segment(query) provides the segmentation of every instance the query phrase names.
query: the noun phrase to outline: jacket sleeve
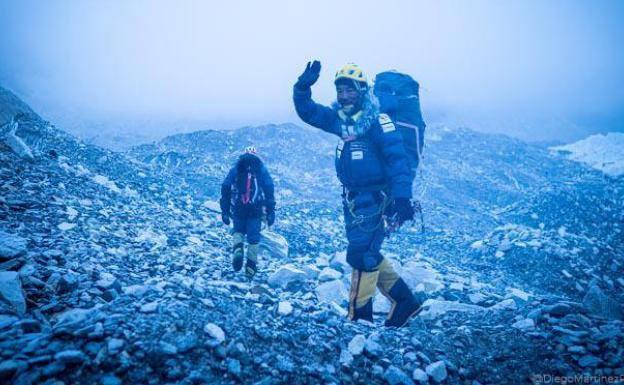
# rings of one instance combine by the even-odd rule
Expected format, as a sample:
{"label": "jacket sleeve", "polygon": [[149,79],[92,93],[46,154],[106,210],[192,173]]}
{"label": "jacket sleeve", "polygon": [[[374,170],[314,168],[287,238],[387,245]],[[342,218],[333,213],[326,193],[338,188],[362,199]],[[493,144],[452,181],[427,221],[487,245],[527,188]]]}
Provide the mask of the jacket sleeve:
{"label": "jacket sleeve", "polygon": [[275,208],[274,183],[272,178],[266,167],[263,167],[260,180],[262,189],[264,194],[265,201],[265,205],[267,209],[271,210]]}
{"label": "jacket sleeve", "polygon": [[299,117],[305,122],[313,126],[321,129],[329,133],[341,136],[341,133],[336,131],[338,126],[336,122],[338,118],[337,112],[328,107],[316,103],[312,100],[311,89],[300,89],[294,86],[293,91],[293,99],[296,111]]}
{"label": "jacket sleeve", "polygon": [[378,147],[383,158],[387,174],[389,178],[390,190],[392,198],[404,198],[411,199],[412,195],[412,184],[414,176],[410,169],[408,156],[406,152],[401,133],[396,128],[390,118],[385,114],[380,114],[380,123],[375,124],[373,128],[373,137]]}
{"label": "jacket sleeve", "polygon": [[230,207],[232,188],[231,188],[235,178],[236,172],[233,167],[228,173],[221,186],[221,190],[220,207],[223,214],[229,215],[230,211]]}

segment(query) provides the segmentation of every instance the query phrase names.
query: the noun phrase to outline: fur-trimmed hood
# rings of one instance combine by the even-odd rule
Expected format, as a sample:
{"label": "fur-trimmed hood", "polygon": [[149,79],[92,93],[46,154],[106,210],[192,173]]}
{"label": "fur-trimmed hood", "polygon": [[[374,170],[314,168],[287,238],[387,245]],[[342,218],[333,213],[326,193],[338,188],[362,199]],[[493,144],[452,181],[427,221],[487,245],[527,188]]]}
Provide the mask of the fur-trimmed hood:
{"label": "fur-trimmed hood", "polygon": [[[362,113],[360,117],[355,122],[355,129],[356,135],[360,136],[367,132],[374,123],[378,121],[379,113],[379,103],[377,99],[374,95],[371,87],[370,86],[363,96],[362,105],[361,109]],[[334,101],[331,106],[337,112],[341,110],[340,104],[336,101]]]}

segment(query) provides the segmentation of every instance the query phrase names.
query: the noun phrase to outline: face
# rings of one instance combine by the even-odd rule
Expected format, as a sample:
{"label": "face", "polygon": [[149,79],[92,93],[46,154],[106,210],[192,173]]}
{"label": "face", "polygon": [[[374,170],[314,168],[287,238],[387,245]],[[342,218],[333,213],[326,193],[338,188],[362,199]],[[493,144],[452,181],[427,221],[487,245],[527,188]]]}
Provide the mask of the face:
{"label": "face", "polygon": [[345,84],[340,84],[336,86],[337,97],[337,101],[346,112],[349,112],[360,107],[360,94],[357,89],[353,86]]}

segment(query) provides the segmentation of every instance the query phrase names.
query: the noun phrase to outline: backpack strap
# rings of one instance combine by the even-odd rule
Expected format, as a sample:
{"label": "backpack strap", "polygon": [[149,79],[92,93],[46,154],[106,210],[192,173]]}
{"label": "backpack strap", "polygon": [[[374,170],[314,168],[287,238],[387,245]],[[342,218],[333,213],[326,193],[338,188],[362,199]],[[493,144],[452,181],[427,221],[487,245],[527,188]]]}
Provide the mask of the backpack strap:
{"label": "backpack strap", "polygon": [[252,175],[248,171],[245,187],[245,191],[243,195],[242,193],[241,199],[243,204],[247,204],[250,202],[251,184],[251,179]]}
{"label": "backpack strap", "polygon": [[405,122],[397,121],[396,124],[403,127],[410,128],[414,130],[416,135],[416,142],[417,140],[416,147],[419,164],[421,163],[423,159],[423,154],[422,156],[420,145],[422,138],[420,138],[420,127]]}

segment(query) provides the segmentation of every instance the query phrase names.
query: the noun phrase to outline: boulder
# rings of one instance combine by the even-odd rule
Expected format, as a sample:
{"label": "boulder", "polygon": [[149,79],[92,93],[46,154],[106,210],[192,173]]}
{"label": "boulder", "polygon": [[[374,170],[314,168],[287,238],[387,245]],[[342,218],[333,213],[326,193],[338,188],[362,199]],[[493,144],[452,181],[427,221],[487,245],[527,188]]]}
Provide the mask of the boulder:
{"label": "boulder", "polygon": [[412,375],[413,380],[417,382],[422,384],[426,384],[428,381],[428,376],[426,372],[419,368],[415,368]]}
{"label": "boulder", "polygon": [[325,282],[317,286],[316,290],[315,290],[317,298],[320,302],[324,302],[329,303],[333,302],[340,305],[341,304],[348,299],[348,291],[343,282],[339,280],[335,280],[331,281]]}
{"label": "boulder", "polygon": [[321,271],[319,268],[312,264],[309,264],[302,267],[303,271],[307,274],[308,278],[308,279],[312,280],[317,279]]}
{"label": "boulder", "polygon": [[322,282],[323,282],[340,279],[342,277],[342,273],[330,267],[325,267],[320,273],[318,277],[318,279]]}
{"label": "boulder", "polygon": [[304,282],[307,278],[307,274],[293,265],[287,264],[281,267],[275,272],[268,277],[267,281],[270,286],[277,287],[286,288],[290,283]]}
{"label": "boulder", "polygon": [[421,285],[427,293],[435,292],[444,288],[444,284],[440,281],[438,272],[431,268],[427,267],[416,261],[411,261],[406,264],[400,269],[402,277],[410,288],[415,288]]}
{"label": "boulder", "polygon": [[361,334],[357,334],[359,335],[354,336],[348,345],[348,352],[353,356],[361,354],[363,352],[366,341],[366,337]]}
{"label": "boulder", "polygon": [[0,230],[0,260],[5,260],[14,258],[20,256],[26,252],[26,240],[18,236]]}
{"label": "boulder", "polygon": [[535,329],[535,325],[534,320],[530,318],[526,318],[518,321],[512,324],[511,326],[521,331],[530,331]]}
{"label": "boulder", "polygon": [[287,259],[289,255],[289,245],[287,240],[282,236],[274,232],[267,230],[261,231],[260,247],[265,250],[273,257],[281,259]]}
{"label": "boulder", "polygon": [[210,338],[208,344],[213,347],[220,345],[221,343],[225,341],[225,334],[223,330],[217,325],[213,323],[209,323],[204,326],[204,331]]}
{"label": "boulder", "polygon": [[20,316],[24,315],[26,311],[26,303],[18,272],[10,271],[0,272],[0,300],[7,304],[10,310]]}
{"label": "boulder", "polygon": [[341,252],[336,252],[334,256],[331,260],[330,265],[331,268],[340,270],[344,272],[348,272],[352,269],[346,260],[346,251],[339,251]]}
{"label": "boulder", "polygon": [[409,376],[396,366],[390,365],[384,373],[384,379],[391,385],[413,385],[413,381],[411,380]]}
{"label": "boulder", "polygon": [[293,311],[293,307],[290,302],[286,301],[280,301],[278,305],[278,313],[281,315],[286,316],[290,315]]}
{"label": "boulder", "polygon": [[426,366],[426,374],[434,380],[435,382],[439,383],[443,381],[447,377],[447,373],[446,366],[444,361],[436,361]]}
{"label": "boulder", "polygon": [[476,313],[496,311],[501,311],[507,309],[513,309],[517,308],[513,299],[506,299],[490,307],[485,307],[472,304],[463,303],[456,301],[451,301],[428,299],[423,303],[423,310],[420,315],[425,319],[433,319],[445,314],[448,312],[455,312]]}
{"label": "boulder", "polygon": [[621,305],[615,300],[604,293],[600,288],[595,280],[590,283],[588,291],[583,299],[583,305],[588,312],[594,316],[608,319],[617,320],[622,319],[622,312]]}

